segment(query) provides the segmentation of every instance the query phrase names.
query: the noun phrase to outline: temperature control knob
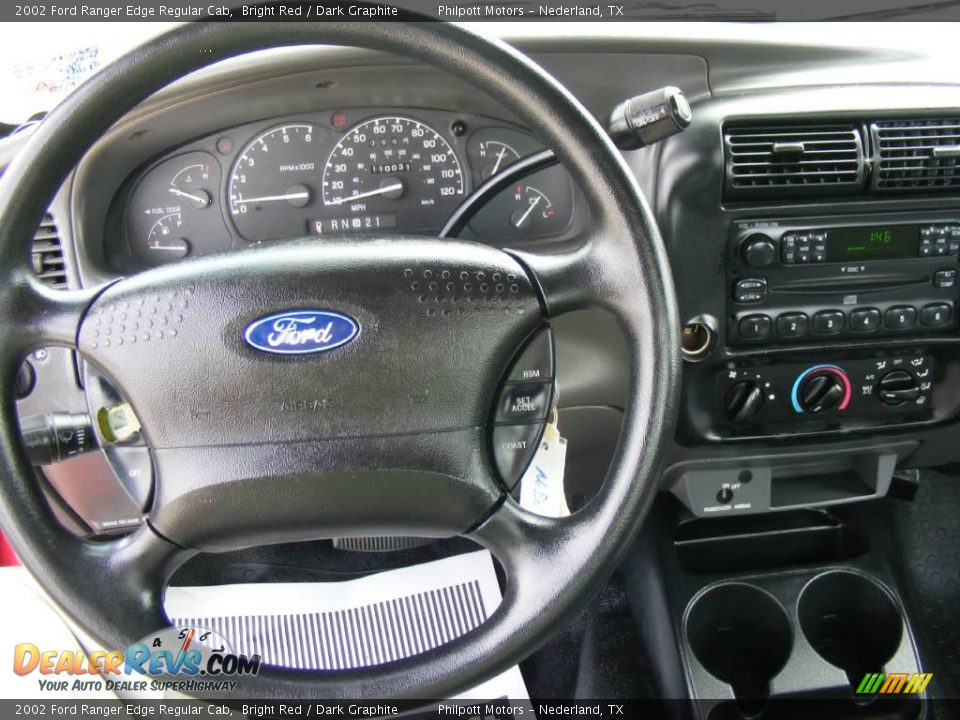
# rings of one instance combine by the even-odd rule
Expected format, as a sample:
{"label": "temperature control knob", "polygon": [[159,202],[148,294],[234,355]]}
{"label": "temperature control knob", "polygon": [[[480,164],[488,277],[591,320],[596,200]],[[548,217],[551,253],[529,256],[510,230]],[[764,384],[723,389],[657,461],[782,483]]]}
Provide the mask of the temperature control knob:
{"label": "temperature control knob", "polygon": [[724,398],[725,407],[729,416],[734,422],[743,423],[753,419],[762,408],[764,399],[762,389],[756,380],[744,380],[735,383],[729,387]]}
{"label": "temperature control knob", "polygon": [[758,268],[762,268],[767,267],[773,263],[776,258],[776,250],[774,244],[768,236],[757,233],[749,236],[743,241],[740,249],[742,257],[745,263],[751,267]]}
{"label": "temperature control knob", "polygon": [[833,410],[845,410],[851,400],[851,383],[845,372],[838,367],[831,365],[820,365],[809,368],[799,375],[794,383],[791,399],[795,412],[813,414]]}

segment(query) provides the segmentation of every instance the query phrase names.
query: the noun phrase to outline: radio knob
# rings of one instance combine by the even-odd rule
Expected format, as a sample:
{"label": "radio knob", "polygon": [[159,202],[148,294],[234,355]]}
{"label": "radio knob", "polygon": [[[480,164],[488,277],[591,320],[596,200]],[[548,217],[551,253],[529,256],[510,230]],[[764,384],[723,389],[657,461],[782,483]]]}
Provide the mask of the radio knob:
{"label": "radio knob", "polygon": [[804,412],[815,414],[824,411],[836,409],[842,401],[846,393],[845,387],[839,376],[833,372],[827,371],[819,371],[810,374],[804,381],[800,388],[799,397],[800,404]]}
{"label": "radio knob", "polygon": [[758,268],[762,268],[770,266],[776,258],[776,249],[772,241],[768,236],[757,233],[749,236],[744,240],[741,246],[741,256],[744,262],[751,267]]}
{"label": "radio knob", "polygon": [[734,422],[743,423],[753,419],[759,412],[764,404],[763,391],[758,382],[753,380],[743,380],[735,383],[729,387],[724,398],[725,407],[729,416]]}

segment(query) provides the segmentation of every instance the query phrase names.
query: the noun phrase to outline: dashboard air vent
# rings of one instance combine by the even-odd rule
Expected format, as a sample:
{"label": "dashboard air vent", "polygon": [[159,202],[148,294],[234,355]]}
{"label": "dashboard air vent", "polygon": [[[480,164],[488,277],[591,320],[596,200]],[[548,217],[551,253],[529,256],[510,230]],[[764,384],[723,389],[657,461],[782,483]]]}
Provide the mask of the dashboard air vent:
{"label": "dashboard air vent", "polygon": [[725,188],[728,199],[749,199],[809,197],[857,193],[863,189],[866,177],[862,139],[859,130],[851,124],[832,124],[784,125],[731,125],[724,128],[724,142],[726,157]]}
{"label": "dashboard air vent", "polygon": [[869,124],[874,150],[874,171],[872,189],[879,192],[896,191],[921,192],[960,192],[960,118],[937,118],[928,119],[877,121]]}
{"label": "dashboard air vent", "polygon": [[35,234],[32,249],[32,266],[37,277],[43,282],[51,287],[59,289],[67,287],[65,262],[63,256],[60,238],[54,218],[48,213],[44,217]]}

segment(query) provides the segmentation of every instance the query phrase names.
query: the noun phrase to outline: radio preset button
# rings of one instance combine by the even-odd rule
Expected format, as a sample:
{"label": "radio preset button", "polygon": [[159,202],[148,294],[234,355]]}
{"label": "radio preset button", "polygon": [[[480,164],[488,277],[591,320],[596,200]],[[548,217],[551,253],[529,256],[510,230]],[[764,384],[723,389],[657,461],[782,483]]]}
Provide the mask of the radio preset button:
{"label": "radio preset button", "polygon": [[912,328],[916,323],[916,309],[911,306],[898,306],[887,309],[885,316],[885,327],[892,330],[902,330]]}
{"label": "radio preset button", "polygon": [[808,323],[808,316],[802,313],[786,313],[779,316],[776,321],[776,334],[781,337],[792,338],[802,337],[807,333]]}
{"label": "radio preset button", "polygon": [[872,332],[878,330],[881,324],[881,315],[878,309],[872,308],[867,308],[863,309],[857,309],[850,314],[849,323],[850,330],[856,332]]}
{"label": "radio preset button", "polygon": [[740,336],[745,339],[762,339],[769,336],[771,329],[771,317],[761,314],[755,314],[744,317],[740,320],[738,326]]}
{"label": "radio preset button", "polygon": [[933,280],[934,287],[941,288],[951,288],[956,285],[957,277],[957,269],[942,269],[935,272]]}
{"label": "radio preset button", "polygon": [[940,328],[948,326],[952,321],[953,310],[950,304],[942,303],[933,303],[923,307],[920,314],[920,321],[922,326],[930,328]]}
{"label": "radio preset button", "polygon": [[818,334],[825,335],[836,335],[843,331],[844,323],[844,315],[841,311],[831,310],[817,312],[813,318],[813,331]]}

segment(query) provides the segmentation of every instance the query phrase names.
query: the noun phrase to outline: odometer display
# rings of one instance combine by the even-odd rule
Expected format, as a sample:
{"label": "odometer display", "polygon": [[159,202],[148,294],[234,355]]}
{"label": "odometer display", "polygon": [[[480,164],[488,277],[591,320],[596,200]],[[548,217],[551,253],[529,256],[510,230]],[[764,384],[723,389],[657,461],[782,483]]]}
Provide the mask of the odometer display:
{"label": "odometer display", "polygon": [[353,216],[364,218],[396,215],[396,226],[406,231],[433,231],[438,229],[463,198],[465,191],[465,180],[459,159],[448,141],[435,130],[424,123],[405,117],[378,117],[365,121],[346,132],[331,152],[324,169],[321,183],[323,204],[326,212],[338,217]]}

